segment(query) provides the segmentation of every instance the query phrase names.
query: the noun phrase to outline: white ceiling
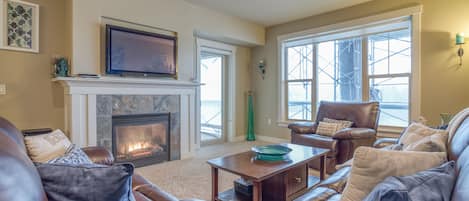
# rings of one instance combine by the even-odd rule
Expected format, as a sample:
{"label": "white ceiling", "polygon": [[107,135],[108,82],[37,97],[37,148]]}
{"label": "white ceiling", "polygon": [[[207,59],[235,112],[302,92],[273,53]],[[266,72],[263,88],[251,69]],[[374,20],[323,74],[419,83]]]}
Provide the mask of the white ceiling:
{"label": "white ceiling", "polygon": [[190,3],[201,6],[220,11],[229,15],[236,16],[264,26],[270,26],[287,22],[339,9],[366,2],[372,0],[184,0]]}

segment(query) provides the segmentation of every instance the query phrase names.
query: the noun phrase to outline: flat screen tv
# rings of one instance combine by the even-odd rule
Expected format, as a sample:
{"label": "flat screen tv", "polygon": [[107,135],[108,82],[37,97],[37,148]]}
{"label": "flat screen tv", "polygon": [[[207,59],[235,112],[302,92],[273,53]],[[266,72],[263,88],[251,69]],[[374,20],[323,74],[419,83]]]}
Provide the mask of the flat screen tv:
{"label": "flat screen tv", "polygon": [[176,51],[177,41],[176,37],[142,31],[116,26],[110,25],[106,25],[106,72],[109,74],[131,74],[148,75],[152,74],[157,75],[162,75],[172,77],[176,77],[177,73],[176,64]]}

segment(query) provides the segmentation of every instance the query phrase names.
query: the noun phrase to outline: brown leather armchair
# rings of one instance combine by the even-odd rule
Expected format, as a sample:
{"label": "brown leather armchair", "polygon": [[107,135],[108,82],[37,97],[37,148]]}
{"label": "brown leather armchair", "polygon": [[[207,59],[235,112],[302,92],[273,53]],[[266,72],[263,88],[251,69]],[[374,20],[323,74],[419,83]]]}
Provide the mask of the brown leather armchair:
{"label": "brown leather armchair", "polygon": [[[350,103],[330,102],[322,101],[319,107],[315,122],[298,122],[287,125],[291,130],[291,143],[330,149],[326,163],[327,173],[332,173],[336,170],[335,166],[343,163],[352,158],[356,148],[360,146],[372,146],[376,139],[377,129],[380,109],[379,111],[379,102],[357,103]],[[347,128],[339,131],[331,137],[316,134],[317,125],[325,118],[340,120],[345,120],[353,122],[352,128]],[[314,169],[319,169],[319,160],[311,161],[309,166]]]}

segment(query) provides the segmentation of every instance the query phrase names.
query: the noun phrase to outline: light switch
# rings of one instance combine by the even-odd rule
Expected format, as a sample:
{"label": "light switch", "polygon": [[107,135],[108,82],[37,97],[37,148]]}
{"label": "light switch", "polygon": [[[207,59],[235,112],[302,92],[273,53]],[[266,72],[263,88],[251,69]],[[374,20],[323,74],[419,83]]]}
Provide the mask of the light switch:
{"label": "light switch", "polygon": [[0,83],[0,95],[6,95],[6,84],[4,84]]}

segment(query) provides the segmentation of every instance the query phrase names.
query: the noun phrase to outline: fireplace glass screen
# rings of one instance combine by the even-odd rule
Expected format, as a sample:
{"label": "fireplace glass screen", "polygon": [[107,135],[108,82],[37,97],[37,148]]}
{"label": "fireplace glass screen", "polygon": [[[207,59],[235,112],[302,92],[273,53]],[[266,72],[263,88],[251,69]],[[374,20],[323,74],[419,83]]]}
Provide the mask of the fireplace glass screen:
{"label": "fireplace glass screen", "polygon": [[169,128],[169,114],[153,114],[149,115],[125,115],[113,117],[113,154],[118,162],[130,162],[134,163],[136,167],[170,160],[169,159]]}

